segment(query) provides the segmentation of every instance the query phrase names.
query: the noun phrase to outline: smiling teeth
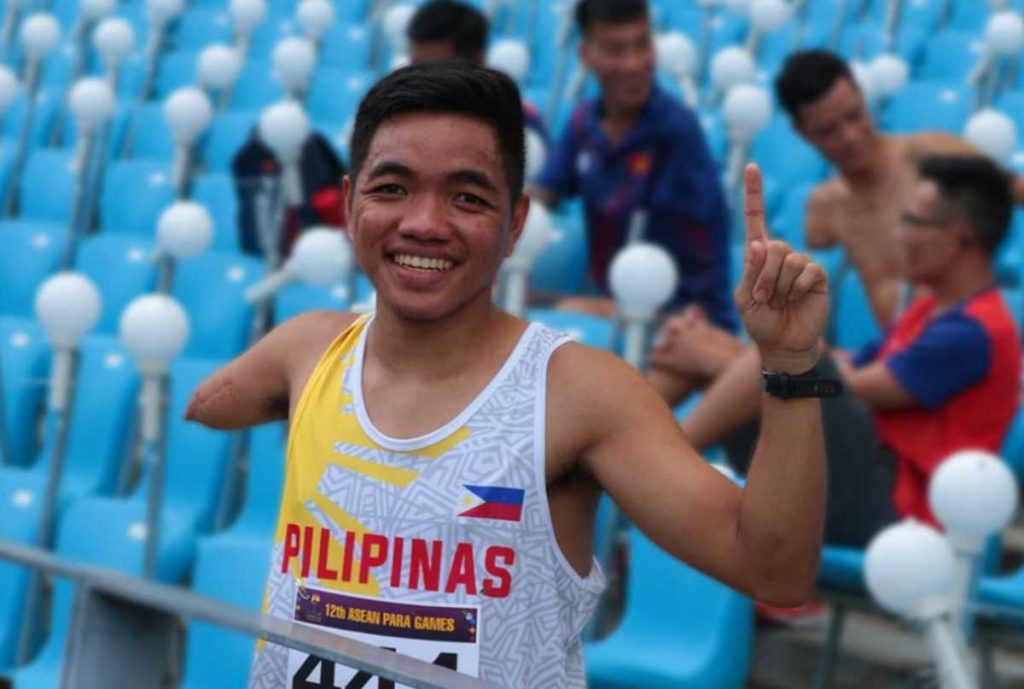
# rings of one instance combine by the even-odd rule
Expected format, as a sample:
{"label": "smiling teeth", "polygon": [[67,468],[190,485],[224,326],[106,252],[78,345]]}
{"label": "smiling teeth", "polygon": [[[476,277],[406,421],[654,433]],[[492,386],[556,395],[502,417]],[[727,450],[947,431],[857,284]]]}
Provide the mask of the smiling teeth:
{"label": "smiling teeth", "polygon": [[401,266],[422,270],[442,271],[451,269],[453,266],[453,262],[445,259],[421,257],[409,255],[396,255],[393,260]]}

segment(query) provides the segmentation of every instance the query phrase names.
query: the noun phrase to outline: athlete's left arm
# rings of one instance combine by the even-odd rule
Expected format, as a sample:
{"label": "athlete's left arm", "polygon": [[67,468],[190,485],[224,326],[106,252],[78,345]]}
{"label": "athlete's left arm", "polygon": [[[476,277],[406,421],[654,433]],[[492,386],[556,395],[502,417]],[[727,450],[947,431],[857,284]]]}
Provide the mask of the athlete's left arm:
{"label": "athlete's left arm", "polygon": [[[825,468],[820,402],[816,399],[784,400],[761,393],[761,433],[744,489],[737,488],[706,464],[685,440],[669,410],[639,375],[620,363],[599,360],[591,352],[551,367],[577,399],[564,392],[558,400],[574,409],[583,428],[592,432],[581,453],[583,464],[636,525],[666,550],[735,588],[765,602],[780,605],[799,605],[813,589],[824,528]],[[760,174],[754,165],[746,171],[747,246],[744,273],[735,295],[736,306],[766,368],[795,374],[810,369],[819,357],[818,342],[828,314],[827,278],[823,269],[781,242],[768,240],[764,224]]]}

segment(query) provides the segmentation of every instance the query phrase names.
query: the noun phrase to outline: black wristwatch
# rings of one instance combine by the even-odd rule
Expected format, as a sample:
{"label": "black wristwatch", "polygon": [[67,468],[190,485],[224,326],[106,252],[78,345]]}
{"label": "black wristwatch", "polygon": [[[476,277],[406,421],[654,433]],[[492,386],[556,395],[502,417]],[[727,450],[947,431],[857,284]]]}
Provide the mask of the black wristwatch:
{"label": "black wristwatch", "polygon": [[843,389],[842,382],[838,379],[821,377],[817,365],[806,372],[801,374],[792,374],[762,370],[762,376],[764,383],[764,391],[773,396],[784,400],[804,398],[823,398],[839,396]]}

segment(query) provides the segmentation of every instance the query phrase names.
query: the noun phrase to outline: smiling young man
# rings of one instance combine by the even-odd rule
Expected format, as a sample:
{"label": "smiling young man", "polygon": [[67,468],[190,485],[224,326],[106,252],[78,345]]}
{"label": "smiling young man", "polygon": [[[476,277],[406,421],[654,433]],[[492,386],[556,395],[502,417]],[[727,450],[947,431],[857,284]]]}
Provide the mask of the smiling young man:
{"label": "smiling young man", "polygon": [[[637,372],[607,353],[572,343],[563,334],[512,317],[492,305],[490,287],[521,233],[530,201],[522,192],[524,164],[522,112],[515,84],[497,72],[469,65],[419,65],[396,71],[373,88],[360,105],[353,136],[351,174],[345,181],[350,235],[359,263],[377,289],[377,308],[371,316],[315,311],[284,323],[198,388],[187,417],[216,428],[238,428],[287,417],[290,422],[286,476],[266,594],[265,613],[301,621],[515,688],[583,687],[585,683],[580,635],[603,586],[591,552],[598,497],[606,490],[634,523],[670,553],[745,593],[777,604],[797,604],[813,587],[820,545],[825,483],[819,400],[761,396],[764,430],[745,490],[726,480],[690,448],[668,409]],[[759,172],[748,169],[747,267],[735,299],[767,370],[801,374],[813,366],[828,307],[827,279],[821,267],[765,236]],[[352,682],[358,673],[274,644],[258,647],[250,686],[271,689]]]}
{"label": "smiling young man", "polygon": [[629,242],[640,239],[660,245],[671,254],[681,278],[670,305],[697,304],[713,323],[731,330],[735,328],[735,313],[730,299],[729,216],[718,173],[695,114],[656,86],[655,79],[655,53],[651,21],[646,0],[583,0],[576,5],[576,21],[581,35],[579,58],[600,84],[601,95],[578,106],[529,192],[550,207],[565,198],[582,196],[589,240],[590,276],[601,296],[565,299],[561,307],[611,316],[615,308],[608,294],[607,273],[614,255]]}

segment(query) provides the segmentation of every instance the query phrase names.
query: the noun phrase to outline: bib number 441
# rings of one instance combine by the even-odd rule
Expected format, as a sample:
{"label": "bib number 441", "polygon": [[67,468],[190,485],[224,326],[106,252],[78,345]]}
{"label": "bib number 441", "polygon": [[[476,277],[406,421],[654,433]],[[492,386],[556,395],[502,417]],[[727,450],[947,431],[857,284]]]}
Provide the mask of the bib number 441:
{"label": "bib number 441", "polygon": [[[335,671],[336,666],[334,662],[325,660],[317,656],[312,655],[307,657],[293,677],[291,689],[396,689],[396,682],[362,671],[358,671],[343,685],[336,684]],[[441,652],[431,663],[454,671],[458,671],[458,658],[456,653],[450,652]],[[311,679],[318,668],[318,680]],[[370,685],[371,680],[376,680],[376,685]],[[395,651],[393,647],[384,650]]]}

